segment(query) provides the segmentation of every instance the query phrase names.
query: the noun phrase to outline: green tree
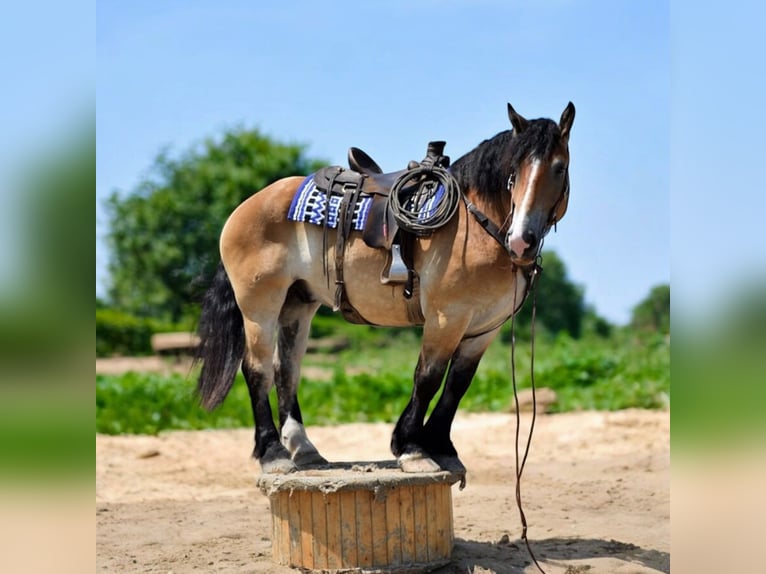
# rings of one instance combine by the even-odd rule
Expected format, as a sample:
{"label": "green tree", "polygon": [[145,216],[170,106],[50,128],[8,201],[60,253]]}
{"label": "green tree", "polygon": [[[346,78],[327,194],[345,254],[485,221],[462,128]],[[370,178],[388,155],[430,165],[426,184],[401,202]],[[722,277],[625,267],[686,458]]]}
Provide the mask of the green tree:
{"label": "green tree", "polygon": [[20,189],[8,188],[9,198],[18,193],[17,198],[5,202],[3,209],[10,210],[18,226],[18,236],[4,248],[13,248],[18,256],[11,259],[11,267],[3,270],[8,280],[0,287],[0,368],[8,361],[19,364],[33,356],[38,366],[40,357],[69,356],[73,349],[78,349],[91,331],[90,324],[83,326],[83,312],[91,307],[90,296],[84,296],[92,263],[81,256],[92,248],[93,237],[81,222],[83,214],[92,209],[95,186],[96,137],[94,120],[87,118],[75,130],[52,137],[51,142],[34,150],[27,162],[22,162],[15,173]]}
{"label": "green tree", "polygon": [[666,284],[662,284],[653,287],[647,297],[635,306],[632,312],[631,327],[638,330],[647,331],[653,331],[663,333],[669,333],[670,329],[670,285]]}
{"label": "green tree", "polygon": [[246,198],[282,177],[310,173],[322,164],[306,157],[304,145],[279,143],[255,130],[236,129],[225,133],[218,140],[208,139],[175,159],[165,152],[160,153],[153,163],[149,176],[128,193],[113,192],[107,202],[109,225],[108,239],[111,252],[109,298],[112,305],[140,316],[153,316],[178,322],[191,311],[202,287],[196,279],[211,275],[218,261],[218,238],[224,222],[233,209]]}
{"label": "green tree", "polygon": [[[537,306],[536,311],[536,329],[542,327],[550,333],[566,332],[574,338],[581,337],[586,310],[582,287],[573,283],[568,277],[566,267],[560,257],[554,251],[545,251],[543,255],[542,266],[543,270],[537,280],[536,291]],[[527,300],[515,319],[515,325],[519,334],[525,336],[529,333],[531,322],[534,293],[530,293]],[[509,326],[507,323],[503,334],[504,340],[508,340],[509,336],[508,332]]]}
{"label": "green tree", "polygon": [[585,308],[582,324],[582,332],[585,334],[592,334],[602,338],[608,338],[613,334],[614,327],[608,320],[600,316],[593,307],[589,306]]}

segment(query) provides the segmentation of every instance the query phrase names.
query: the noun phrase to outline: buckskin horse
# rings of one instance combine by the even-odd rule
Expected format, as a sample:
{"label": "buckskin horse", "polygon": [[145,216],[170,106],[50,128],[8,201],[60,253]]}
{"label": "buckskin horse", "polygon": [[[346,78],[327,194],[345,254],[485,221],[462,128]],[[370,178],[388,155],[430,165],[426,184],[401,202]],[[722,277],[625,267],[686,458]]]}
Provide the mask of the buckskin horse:
{"label": "buckskin horse", "polygon": [[[527,120],[507,104],[512,129],[497,134],[454,162],[448,171],[459,184],[460,202],[445,225],[412,241],[410,263],[420,285],[413,296],[407,283],[381,283],[380,276],[390,254],[386,249],[369,247],[359,232],[351,231],[340,253],[334,244],[342,230],[286,218],[304,175],[278,180],[239,204],[225,223],[220,238],[221,263],[203,299],[198,358],[203,363],[196,389],[203,407],[216,408],[228,393],[241,366],[249,391],[255,423],[255,456],[264,472],[284,473],[326,462],[306,435],[297,395],[300,378],[300,363],[306,351],[312,317],[322,304],[337,308],[338,283],[342,283],[344,298],[367,322],[382,326],[422,325],[422,345],[414,376],[413,392],[393,431],[391,449],[404,472],[465,471],[450,438],[453,419],[483,354],[503,324],[522,306],[545,235],[566,213],[569,193],[569,138],[576,110],[570,101],[557,123],[547,118]],[[273,419],[268,397],[272,384],[277,388],[279,431]],[[443,391],[426,423],[425,413],[444,380]],[[342,281],[329,263],[342,258]],[[372,163],[370,181],[381,171],[367,154],[361,154]]]}

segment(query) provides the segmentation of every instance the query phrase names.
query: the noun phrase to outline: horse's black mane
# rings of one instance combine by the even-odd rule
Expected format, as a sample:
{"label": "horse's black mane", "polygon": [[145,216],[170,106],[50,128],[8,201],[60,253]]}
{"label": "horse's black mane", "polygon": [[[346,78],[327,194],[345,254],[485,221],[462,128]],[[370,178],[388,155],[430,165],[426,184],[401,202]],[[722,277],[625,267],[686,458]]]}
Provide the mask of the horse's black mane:
{"label": "horse's black mane", "polygon": [[512,170],[517,169],[523,159],[527,157],[535,157],[543,159],[550,157],[560,139],[560,130],[558,125],[550,119],[530,120],[525,130],[515,137],[513,130],[503,131],[491,138],[482,142],[475,148],[452,163],[451,171],[463,189],[473,188],[480,194],[490,197],[495,197],[505,191],[508,178]]}

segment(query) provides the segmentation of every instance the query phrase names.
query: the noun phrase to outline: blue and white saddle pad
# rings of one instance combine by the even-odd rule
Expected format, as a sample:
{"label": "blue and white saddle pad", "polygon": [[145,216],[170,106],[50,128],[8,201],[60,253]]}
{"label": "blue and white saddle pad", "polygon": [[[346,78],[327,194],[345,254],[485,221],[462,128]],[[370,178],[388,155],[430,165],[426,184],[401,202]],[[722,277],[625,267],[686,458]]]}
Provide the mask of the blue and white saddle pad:
{"label": "blue and white saddle pad", "polygon": [[[300,185],[293,198],[287,216],[288,220],[325,226],[325,220],[327,216],[327,227],[337,228],[338,222],[338,215],[342,196],[331,194],[329,200],[325,192],[317,188],[313,174],[306,177]],[[359,231],[363,230],[372,205],[373,197],[362,193],[354,208],[352,229]],[[426,220],[434,213],[445,194],[444,187],[440,184],[432,195],[425,200],[419,207],[419,220]]]}
{"label": "blue and white saddle pad", "polygon": [[[317,188],[312,174],[304,179],[295,194],[289,209],[287,218],[292,221],[305,222],[323,226],[327,216],[327,226],[331,228],[337,228],[339,209],[342,197],[338,195],[331,194],[328,201],[327,193]],[[353,220],[353,229],[359,231],[363,230],[372,204],[372,196],[362,195],[354,207]]]}

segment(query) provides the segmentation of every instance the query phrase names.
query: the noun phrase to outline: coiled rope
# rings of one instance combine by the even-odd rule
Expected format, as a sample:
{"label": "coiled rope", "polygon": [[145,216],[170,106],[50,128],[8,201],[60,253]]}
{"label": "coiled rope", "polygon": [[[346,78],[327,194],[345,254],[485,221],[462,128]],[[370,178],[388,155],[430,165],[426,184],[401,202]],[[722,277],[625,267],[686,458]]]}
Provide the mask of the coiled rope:
{"label": "coiled rope", "polygon": [[[448,170],[438,165],[422,166],[409,170],[395,181],[388,199],[389,205],[394,217],[401,228],[417,235],[427,235],[447,223],[455,213],[460,199],[460,191],[458,183]],[[444,186],[444,196],[435,203],[438,186]]]}

